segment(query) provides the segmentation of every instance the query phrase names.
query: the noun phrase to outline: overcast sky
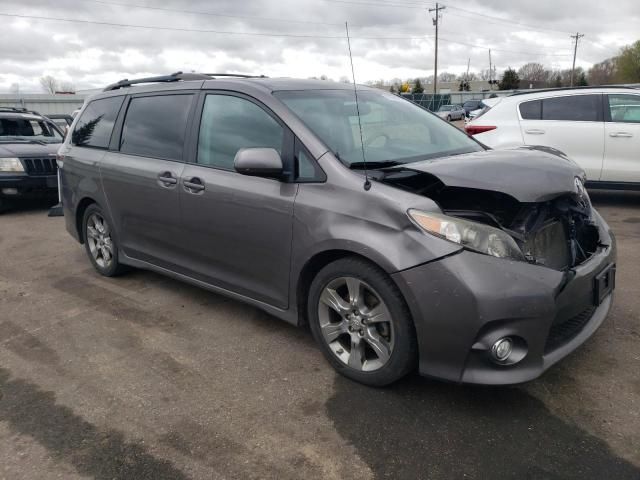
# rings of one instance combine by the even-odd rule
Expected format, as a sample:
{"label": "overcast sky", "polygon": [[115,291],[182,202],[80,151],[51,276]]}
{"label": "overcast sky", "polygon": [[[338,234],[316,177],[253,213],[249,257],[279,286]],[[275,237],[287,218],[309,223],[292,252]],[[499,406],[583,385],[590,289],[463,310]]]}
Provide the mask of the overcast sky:
{"label": "overcast sky", "polygon": [[[181,71],[228,72],[300,77],[326,75],[337,80],[350,74],[344,22],[349,21],[357,82],[433,75],[434,30],[428,9],[436,3],[404,0],[132,0],[125,7],[126,0],[0,0],[0,92],[10,92],[18,83],[22,92],[40,92],[39,77],[50,74],[62,81],[70,81],[79,89],[99,87],[120,79]],[[640,0],[450,0],[445,2],[440,31],[439,72],[463,73],[469,58],[472,72],[488,68],[490,48],[499,73],[508,66],[516,68],[530,61],[537,61],[551,68],[571,67],[573,46],[570,34],[578,30],[586,35],[579,44],[577,64],[585,68],[617,53],[620,47],[640,39]],[[33,17],[102,22],[98,24],[47,20]],[[135,28],[130,25],[165,28]],[[241,32],[261,35],[233,34]]]}

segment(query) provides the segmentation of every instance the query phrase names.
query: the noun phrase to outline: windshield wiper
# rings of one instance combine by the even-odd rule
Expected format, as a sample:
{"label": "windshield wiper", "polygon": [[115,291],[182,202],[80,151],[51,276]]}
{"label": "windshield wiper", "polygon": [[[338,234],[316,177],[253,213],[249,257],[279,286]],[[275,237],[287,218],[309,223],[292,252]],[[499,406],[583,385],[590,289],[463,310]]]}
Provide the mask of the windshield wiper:
{"label": "windshield wiper", "polygon": [[380,169],[388,167],[391,167],[404,164],[400,162],[392,160],[387,160],[385,161],[376,161],[358,162],[354,162],[349,165],[349,169]]}

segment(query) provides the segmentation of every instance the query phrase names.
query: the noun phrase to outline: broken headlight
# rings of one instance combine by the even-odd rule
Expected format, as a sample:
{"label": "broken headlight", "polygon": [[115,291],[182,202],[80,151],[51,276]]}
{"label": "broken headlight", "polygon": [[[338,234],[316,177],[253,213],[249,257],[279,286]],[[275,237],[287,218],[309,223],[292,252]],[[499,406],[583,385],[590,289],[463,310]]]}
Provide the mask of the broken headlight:
{"label": "broken headlight", "polygon": [[517,260],[524,260],[524,255],[512,237],[501,230],[487,225],[441,214],[421,211],[412,209],[408,211],[409,217],[422,229],[429,233],[461,245],[466,248],[477,252],[501,258],[507,258]]}

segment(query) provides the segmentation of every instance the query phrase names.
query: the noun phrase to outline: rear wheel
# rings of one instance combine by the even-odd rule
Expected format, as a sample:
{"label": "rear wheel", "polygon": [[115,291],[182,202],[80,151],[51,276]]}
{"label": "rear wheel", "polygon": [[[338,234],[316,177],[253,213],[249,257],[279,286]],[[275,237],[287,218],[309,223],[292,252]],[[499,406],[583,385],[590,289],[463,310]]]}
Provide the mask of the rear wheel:
{"label": "rear wheel", "polygon": [[126,270],[125,266],[119,263],[118,258],[118,246],[113,231],[102,210],[97,204],[92,204],[86,209],[83,219],[83,231],[85,243],[85,248],[88,256],[95,269],[102,275],[107,276],[115,276],[121,274]]}
{"label": "rear wheel", "polygon": [[359,258],[346,258],[329,264],[318,273],[311,286],[308,305],[311,330],[327,359],[338,372],[356,381],[373,386],[383,386],[398,380],[414,368],[417,362],[417,349],[413,324],[403,298],[393,281],[379,268]]}

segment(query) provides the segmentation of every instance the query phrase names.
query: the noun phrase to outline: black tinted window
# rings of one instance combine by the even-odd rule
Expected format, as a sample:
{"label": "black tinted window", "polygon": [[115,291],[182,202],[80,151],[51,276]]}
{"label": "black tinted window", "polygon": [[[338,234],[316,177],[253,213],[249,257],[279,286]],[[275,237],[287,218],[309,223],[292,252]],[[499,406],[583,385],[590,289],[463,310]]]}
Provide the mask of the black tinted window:
{"label": "black tinted window", "polygon": [[72,144],[80,146],[87,146],[104,148],[108,147],[114,124],[124,97],[120,96],[118,97],[111,97],[95,100],[89,103],[78,120],[72,135]]}
{"label": "black tinted window", "polygon": [[587,121],[597,121],[599,116],[598,113],[601,106],[601,95],[574,95],[570,96],[544,99],[542,107],[542,120]]}
{"label": "black tinted window", "polygon": [[534,101],[532,101],[521,103],[519,106],[520,114],[523,119],[541,120],[541,107],[542,103],[539,99]]}
{"label": "black tinted window", "polygon": [[121,140],[121,152],[131,154],[174,160],[182,160],[183,149],[187,119],[193,95],[180,94],[182,95],[165,95],[133,98],[130,102],[124,122]]}
{"label": "black tinted window", "polygon": [[224,95],[207,95],[202,115],[199,137],[197,163],[227,169],[233,169],[233,161],[238,150],[242,148],[261,147],[268,147],[273,148],[282,153],[284,130],[266,111],[250,101],[242,98]]}

